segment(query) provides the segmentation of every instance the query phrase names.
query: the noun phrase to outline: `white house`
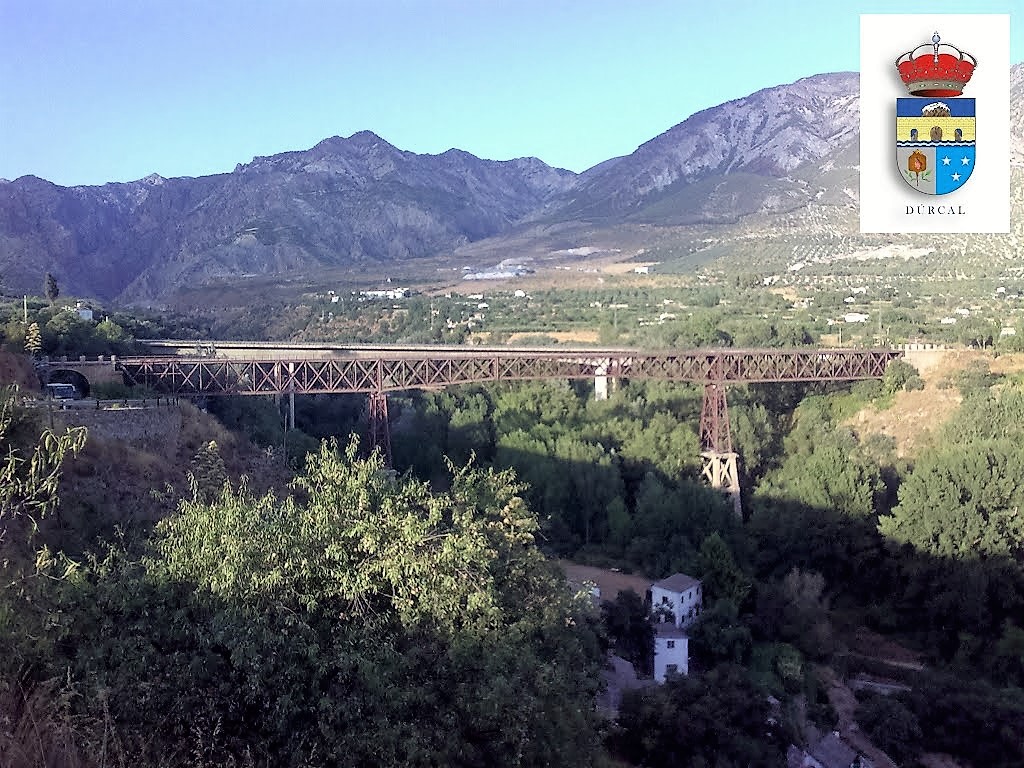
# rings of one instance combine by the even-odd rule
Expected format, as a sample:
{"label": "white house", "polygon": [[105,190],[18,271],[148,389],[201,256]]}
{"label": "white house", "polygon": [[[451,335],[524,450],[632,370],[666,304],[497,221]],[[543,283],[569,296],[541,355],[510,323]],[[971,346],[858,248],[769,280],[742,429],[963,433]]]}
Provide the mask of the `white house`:
{"label": "white house", "polygon": [[664,683],[669,675],[675,674],[688,675],[688,637],[685,630],[670,623],[660,623],[655,625],[654,650],[654,679],[660,683]]}
{"label": "white house", "polygon": [[843,318],[845,323],[864,323],[868,321],[869,317],[868,314],[852,312],[844,315]]}
{"label": "white house", "polygon": [[672,622],[677,628],[684,628],[690,625],[702,610],[702,590],[700,581],[684,574],[677,573],[651,585],[651,608],[654,616],[661,616],[661,620],[665,620],[665,614],[671,614]]}
{"label": "white house", "polygon": [[671,674],[688,674],[688,637],[686,629],[702,611],[702,588],[699,580],[682,573],[678,573],[653,584],[650,589],[652,617],[655,622],[654,654],[654,679],[661,684]]}
{"label": "white house", "polygon": [[80,320],[90,321],[94,321],[94,313],[92,309],[87,307],[79,300],[74,308],[68,306],[67,310],[76,314]]}

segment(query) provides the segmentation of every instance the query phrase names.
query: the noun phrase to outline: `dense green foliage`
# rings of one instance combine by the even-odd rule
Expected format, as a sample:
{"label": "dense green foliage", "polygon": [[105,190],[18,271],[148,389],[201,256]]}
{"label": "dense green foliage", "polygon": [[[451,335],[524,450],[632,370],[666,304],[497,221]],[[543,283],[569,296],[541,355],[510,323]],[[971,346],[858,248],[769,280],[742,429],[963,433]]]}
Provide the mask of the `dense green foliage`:
{"label": "dense green foliage", "polygon": [[[806,397],[791,387],[731,389],[736,440],[744,460],[744,494],[750,520],[741,525],[722,502],[697,481],[695,422],[699,393],[684,387],[630,383],[598,403],[582,385],[544,384],[466,388],[394,400],[396,463],[443,484],[437,468],[443,455],[516,469],[529,483],[530,502],[541,512],[540,545],[551,552],[659,576],[681,570],[704,578],[709,607],[690,634],[696,670],[727,662],[747,665],[760,690],[784,697],[805,696],[808,716],[830,729],[834,716],[812,669],[844,649],[848,623],[860,621],[921,646],[932,663],[1006,683],[1023,682],[1022,573],[1015,561],[1021,539],[1014,510],[1020,472],[1015,472],[1022,397],[1014,386],[995,393],[987,370],[963,375],[968,396],[961,413],[949,426],[946,448],[924,453],[913,467],[897,458],[892,444],[880,438],[864,439],[839,422],[871,400],[885,405],[894,392],[913,383],[914,371],[898,366],[883,381]],[[614,646],[641,669],[648,668],[639,607],[621,599],[605,605],[605,622]],[[887,733],[893,753],[912,756],[921,747],[912,725]],[[620,736],[628,740],[651,722],[625,719]],[[956,542],[960,549],[937,550],[929,530]],[[1009,733],[1024,734],[1024,726],[1010,719]],[[801,726],[793,721],[789,737],[798,740]],[[950,499],[972,500],[943,506]]]}
{"label": "dense green foliage", "polygon": [[[736,547],[741,525],[721,496],[697,480],[699,450],[693,424],[685,416],[700,407],[696,391],[656,384],[627,385],[606,401],[595,401],[585,387],[549,382],[416,395],[407,400],[395,431],[394,452],[396,466],[409,466],[429,478],[440,456],[448,455],[461,462],[470,455],[501,468],[513,467],[529,487],[528,496],[543,521],[544,546],[555,553],[620,564],[656,576],[699,569],[699,550],[706,537],[716,532]],[[407,441],[402,430],[406,428],[418,437]]]}
{"label": "dense green foliage", "polygon": [[741,667],[726,664],[715,668],[700,677],[674,677],[661,686],[629,693],[623,702],[619,720],[621,730],[612,737],[613,748],[633,764],[661,768],[715,766],[726,768],[773,768],[785,762],[781,745],[770,732],[767,701],[748,679]]}
{"label": "dense green foliage", "polygon": [[1018,512],[1024,504],[1024,450],[1020,439],[1024,430],[1024,392],[1010,389],[997,396],[984,388],[968,397],[961,412],[946,428],[947,440],[938,448],[924,455],[900,489],[898,505],[881,522],[881,529],[887,537],[933,555],[962,559],[981,556],[1019,559],[1024,553],[1024,518]]}
{"label": "dense green foliage", "polygon": [[922,733],[918,719],[908,708],[895,697],[876,694],[864,696],[855,713],[856,720],[875,744],[900,763],[916,754],[922,748]]}
{"label": "dense green foliage", "polygon": [[196,323],[193,319],[170,313],[148,316],[137,313],[93,311],[94,320],[83,319],[72,305],[62,306],[56,303],[56,294],[52,302],[44,302],[39,299],[27,299],[24,308],[27,312],[28,323],[24,322],[23,303],[0,304],[0,335],[6,347],[13,351],[22,351],[30,340],[29,329],[35,326],[38,338],[38,353],[54,358],[65,356],[75,360],[82,355],[94,359],[98,356],[143,354],[146,350],[134,340],[141,338],[210,338],[209,326]]}
{"label": "dense green foliage", "polygon": [[643,598],[632,590],[624,590],[619,593],[613,601],[604,601],[601,606],[604,626],[611,642],[611,649],[614,653],[632,664],[638,675],[648,676],[653,673],[653,647],[654,628],[650,620],[650,612]]}
{"label": "dense green foliage", "polygon": [[328,444],[312,457],[287,496],[254,496],[244,487],[183,500],[178,513],[163,521],[140,559],[121,549],[70,570],[56,562],[43,572],[61,579],[33,580],[29,604],[6,593],[4,610],[16,611],[25,625],[3,627],[4,673],[28,669],[38,678],[63,677],[82,694],[72,705],[92,745],[108,727],[115,734],[119,764],[388,765],[591,765],[597,748],[592,702],[601,647],[592,616],[566,592],[564,579],[534,546],[535,521],[510,474],[474,469],[453,470],[450,492],[437,494],[415,479],[389,479],[378,458],[358,460],[353,443],[344,454]]}

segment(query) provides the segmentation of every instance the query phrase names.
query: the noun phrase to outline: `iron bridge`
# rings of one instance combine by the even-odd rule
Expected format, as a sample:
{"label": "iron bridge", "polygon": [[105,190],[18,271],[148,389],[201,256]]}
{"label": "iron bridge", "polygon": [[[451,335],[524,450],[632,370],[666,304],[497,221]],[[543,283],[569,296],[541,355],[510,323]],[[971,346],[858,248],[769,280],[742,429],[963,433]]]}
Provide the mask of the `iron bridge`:
{"label": "iron bridge", "polygon": [[[143,385],[157,391],[182,396],[347,393],[369,393],[370,446],[381,450],[389,466],[391,461],[387,392],[417,389],[438,389],[459,384],[546,379],[653,379],[703,384],[704,392],[700,426],[704,478],[731,497],[737,515],[742,514],[737,457],[732,445],[725,389],[729,384],[748,383],[845,381],[882,378],[889,363],[904,354],[900,349],[701,349],[654,351],[614,348],[533,348],[422,346],[340,346],[304,343],[148,341],[150,348],[166,354],[118,359],[114,364],[128,385]],[[294,427],[294,401],[292,397],[292,423]]]}
{"label": "iron bridge", "polygon": [[[585,348],[550,350],[531,348],[403,347],[393,346],[349,347],[282,345],[266,346],[235,342],[235,348],[225,348],[225,342],[215,342],[215,356],[156,356],[121,358],[114,363],[129,385],[143,385],[157,391],[178,395],[239,395],[345,393],[378,393],[417,389],[435,389],[460,384],[541,379],[587,379],[602,378],[653,379],[710,384],[779,382],[845,381],[881,377],[890,361],[904,353],[890,349],[700,349],[661,351]],[[170,348],[182,349],[182,342],[160,342]]]}

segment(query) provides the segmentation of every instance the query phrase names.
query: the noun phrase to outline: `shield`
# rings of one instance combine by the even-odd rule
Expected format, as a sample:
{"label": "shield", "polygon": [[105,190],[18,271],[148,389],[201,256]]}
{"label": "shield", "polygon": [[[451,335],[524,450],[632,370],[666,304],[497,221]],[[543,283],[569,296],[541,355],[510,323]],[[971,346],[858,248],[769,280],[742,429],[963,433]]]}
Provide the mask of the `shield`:
{"label": "shield", "polygon": [[955,191],[965,184],[974,169],[976,137],[975,99],[959,97],[941,99],[912,97],[897,99],[896,144],[896,156],[898,169],[905,182],[923,194],[942,195]]}

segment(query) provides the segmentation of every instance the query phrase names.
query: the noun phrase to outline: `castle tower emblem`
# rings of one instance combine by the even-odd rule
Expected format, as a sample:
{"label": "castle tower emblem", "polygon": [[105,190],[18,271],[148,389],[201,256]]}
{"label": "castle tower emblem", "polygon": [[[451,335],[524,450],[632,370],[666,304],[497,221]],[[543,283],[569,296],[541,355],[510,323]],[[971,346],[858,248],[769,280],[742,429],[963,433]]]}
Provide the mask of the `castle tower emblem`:
{"label": "castle tower emblem", "polygon": [[961,97],[977,66],[977,59],[972,55],[940,40],[939,32],[935,32],[930,43],[925,43],[899,56],[895,64],[910,97],[896,99],[896,152],[898,169],[905,182],[922,193],[933,195],[949,194],[964,185],[973,171],[976,155],[976,126],[975,99]]}

